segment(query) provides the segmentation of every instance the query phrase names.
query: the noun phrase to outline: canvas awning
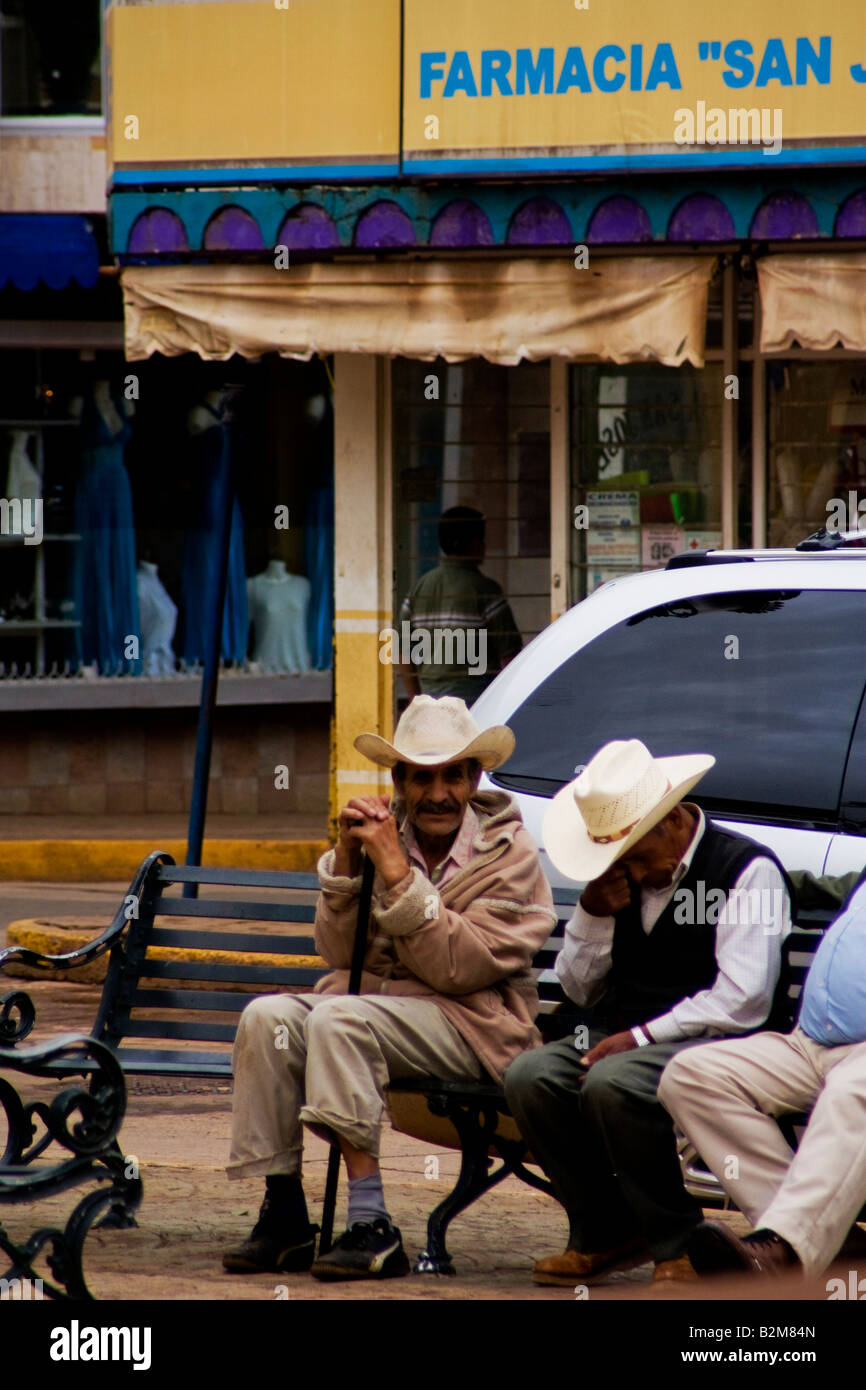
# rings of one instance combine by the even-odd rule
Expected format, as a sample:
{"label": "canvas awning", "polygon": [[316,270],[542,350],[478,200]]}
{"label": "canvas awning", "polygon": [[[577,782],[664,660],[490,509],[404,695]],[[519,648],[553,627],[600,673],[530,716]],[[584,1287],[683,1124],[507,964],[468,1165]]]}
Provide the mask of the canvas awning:
{"label": "canvas awning", "polygon": [[714,257],[594,257],[590,248],[588,266],[577,268],[571,255],[560,258],[457,259],[308,263],[277,270],[269,265],[220,265],[124,268],[121,276],[125,305],[125,346],[129,360],[194,352],[207,359],[225,360],[235,353],[250,357],[270,352],[305,361],[315,354],[350,353],[458,361],[477,356],[502,365],[553,358],[703,365],[708,284],[715,264]]}
{"label": "canvas awning", "polygon": [[761,350],[765,352],[781,351],[797,343],[804,349],[827,350],[837,346],[866,352],[866,253],[839,254],[819,252],[806,254],[782,254],[763,257],[757,263],[762,312]]}

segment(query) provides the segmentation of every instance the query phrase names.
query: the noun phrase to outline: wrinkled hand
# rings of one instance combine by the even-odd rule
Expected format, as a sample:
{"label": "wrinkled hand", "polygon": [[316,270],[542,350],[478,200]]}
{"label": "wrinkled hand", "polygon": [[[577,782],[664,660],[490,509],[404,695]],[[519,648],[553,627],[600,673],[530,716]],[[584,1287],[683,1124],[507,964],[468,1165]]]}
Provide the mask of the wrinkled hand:
{"label": "wrinkled hand", "polygon": [[623,1031],[612,1035],[604,1039],[583,1056],[579,1061],[579,1065],[588,1069],[596,1062],[608,1056],[634,1049],[637,1045],[631,1031]]}
{"label": "wrinkled hand", "polygon": [[335,869],[338,874],[356,875],[360,865],[360,850],[364,848],[382,877],[386,888],[394,886],[410,871],[410,865],[400,841],[395,818],[389,811],[390,798],[386,795],[354,798],[339,813],[339,834],[335,857]]}
{"label": "wrinkled hand", "polygon": [[631,896],[630,881],[624,867],[616,861],[605,873],[587,885],[580,897],[580,903],[584,910],[592,916],[605,917],[610,916],[628,906]]}

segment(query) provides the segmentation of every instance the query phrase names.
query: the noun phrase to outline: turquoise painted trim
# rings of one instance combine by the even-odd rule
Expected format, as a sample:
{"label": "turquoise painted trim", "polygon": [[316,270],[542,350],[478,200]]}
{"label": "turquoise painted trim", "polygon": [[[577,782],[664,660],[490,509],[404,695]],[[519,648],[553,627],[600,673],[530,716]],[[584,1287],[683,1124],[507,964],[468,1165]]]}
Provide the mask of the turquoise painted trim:
{"label": "turquoise painted trim", "polygon": [[266,247],[276,244],[279,228],[286,214],[303,203],[316,204],[333,218],[342,248],[350,249],[359,216],[375,203],[389,200],[399,205],[413,221],[419,246],[428,245],[432,223],[440,211],[454,200],[473,200],[488,216],[496,245],[505,245],[510,222],[520,206],[531,199],[547,198],[557,203],[568,218],[577,244],[584,241],[591,218],[601,203],[614,196],[627,196],[645,208],[654,241],[664,241],[671,216],[680,202],[697,192],[716,196],[730,211],[736,240],[747,240],[752,220],[761,203],[774,193],[795,192],[808,200],[816,216],[819,236],[831,238],[838,209],[852,193],[866,188],[866,169],[789,172],[767,168],[765,164],[738,177],[730,173],[652,177],[593,180],[575,179],[567,182],[519,181],[493,185],[467,179],[431,186],[417,183],[337,186],[322,184],[305,187],[130,191],[116,190],[109,199],[111,248],[114,254],[124,257],[133,223],[148,208],[163,207],[175,212],[185,224],[191,252],[201,253],[205,226],[214,215],[229,204],[244,208],[258,221]]}
{"label": "turquoise painted trim", "polygon": [[218,185],[239,181],[249,184],[269,183],[278,180],[361,179],[365,180],[394,178],[400,175],[400,163],[393,161],[379,164],[289,165],[263,168],[231,167],[203,168],[199,167],[154,169],[114,170],[111,181],[118,186],[138,186],[145,184],[163,186],[175,184]]}
{"label": "turquoise painted trim", "polygon": [[[465,158],[404,159],[403,170],[406,175],[428,177],[464,175],[472,177],[505,173],[530,174],[537,172],[576,172],[601,174],[611,172],[675,172],[681,169],[753,168],[757,167],[794,168],[814,166],[840,165],[840,147],[811,147],[786,151],[783,145],[778,155],[765,155],[762,148],[745,148],[735,151],[709,149],[705,152],[683,148],[682,154],[658,154],[611,156],[557,156],[477,159]],[[862,165],[866,160],[866,146],[845,147],[845,165]]]}

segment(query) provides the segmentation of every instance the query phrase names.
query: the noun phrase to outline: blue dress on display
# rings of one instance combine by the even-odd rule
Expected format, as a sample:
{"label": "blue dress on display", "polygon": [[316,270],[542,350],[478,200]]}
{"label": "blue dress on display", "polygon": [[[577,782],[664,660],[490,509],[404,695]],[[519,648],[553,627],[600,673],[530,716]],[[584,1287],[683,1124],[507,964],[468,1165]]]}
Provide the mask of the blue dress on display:
{"label": "blue dress on display", "polygon": [[[220,519],[218,515],[219,479],[223,468],[229,465],[231,454],[230,429],[221,412],[214,411],[208,403],[202,404],[214,417],[215,425],[191,440],[194,451],[193,519],[185,539],[181,593],[184,618],[182,658],[189,666],[205,660],[206,623],[208,608],[212,602],[218,561]],[[236,493],[232,501],[232,516],[221,642],[222,660],[242,663],[246,656],[249,628],[242,516]]]}
{"label": "blue dress on display", "polygon": [[75,497],[75,529],[82,539],[75,548],[74,583],[76,615],[81,625],[76,634],[76,651],[79,663],[97,663],[100,674],[141,673],[141,660],[125,653],[136,651],[140,639],[133,509],[130,482],[124,463],[124,449],[132,434],[119,397],[111,396],[122,426],[113,434],[91,397],[85,401],[81,422],[82,451],[81,470]]}
{"label": "blue dress on display", "polygon": [[332,487],[314,491],[309,499],[305,528],[305,568],[311,584],[311,597],[308,616],[308,640],[312,669],[321,670],[331,669],[333,662],[334,595],[334,493]]}

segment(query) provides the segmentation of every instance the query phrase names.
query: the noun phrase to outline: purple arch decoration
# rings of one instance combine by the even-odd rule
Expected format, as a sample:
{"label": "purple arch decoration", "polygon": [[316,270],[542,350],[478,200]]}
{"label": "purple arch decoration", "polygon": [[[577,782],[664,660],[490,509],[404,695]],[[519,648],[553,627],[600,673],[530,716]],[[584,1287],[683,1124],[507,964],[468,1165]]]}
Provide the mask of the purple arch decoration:
{"label": "purple arch decoration", "polygon": [[866,189],[862,189],[848,197],[840,209],[835,222],[834,233],[837,237],[866,237]]}
{"label": "purple arch decoration", "polygon": [[375,203],[364,211],[358,221],[355,231],[355,245],[367,249],[377,249],[414,246],[416,242],[415,230],[411,219],[403,209],[395,202],[384,200]]}
{"label": "purple arch decoration", "polygon": [[450,247],[489,246],[494,244],[492,228],[486,213],[474,202],[467,200],[454,200],[441,209],[435,218],[431,229],[430,244],[435,246]]}
{"label": "purple arch decoration", "polygon": [[258,251],[264,249],[264,243],[260,227],[251,213],[240,207],[232,205],[221,208],[211,219],[205,229],[203,240],[204,248],[211,251]]}
{"label": "purple arch decoration", "polygon": [[180,217],[171,210],[159,207],[146,209],[138,216],[130,230],[127,246],[127,253],[140,255],[189,252],[190,248],[186,229]]}
{"label": "purple arch decoration", "polygon": [[292,209],[283,220],[278,233],[277,243],[284,245],[291,249],[308,250],[327,250],[339,248],[340,244],[339,234],[332,218],[321,206],[310,203],[303,203]]}
{"label": "purple arch decoration", "polygon": [[817,216],[806,197],[791,191],[772,194],[766,198],[753,217],[749,235],[754,238],[780,240],[819,236]]}
{"label": "purple arch decoration", "polygon": [[546,197],[537,197],[527,201],[516,211],[511,220],[506,240],[509,244],[536,245],[552,244],[556,245],[569,244],[573,239],[573,232],[567,215],[558,203]]}
{"label": "purple arch decoration", "polygon": [[729,210],[719,198],[705,193],[696,193],[685,198],[677,207],[671,217],[668,227],[668,240],[673,242],[718,241],[732,240],[736,236],[733,218]]}
{"label": "purple arch decoration", "polygon": [[625,195],[614,195],[602,201],[593,212],[586,233],[586,243],[625,243],[648,242],[653,240],[650,219],[645,209],[634,199]]}

